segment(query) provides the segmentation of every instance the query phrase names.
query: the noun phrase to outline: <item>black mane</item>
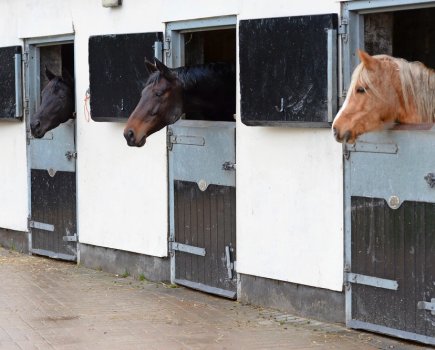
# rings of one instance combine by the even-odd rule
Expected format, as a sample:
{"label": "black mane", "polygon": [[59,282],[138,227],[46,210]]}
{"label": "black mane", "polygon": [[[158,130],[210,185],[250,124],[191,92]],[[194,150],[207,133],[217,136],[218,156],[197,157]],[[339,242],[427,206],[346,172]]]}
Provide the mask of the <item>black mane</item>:
{"label": "black mane", "polygon": [[[224,63],[207,63],[209,64],[186,66],[170,70],[181,83],[183,90],[183,111],[189,119],[200,119],[228,121],[234,121],[235,107],[236,81],[234,64]],[[167,79],[164,73],[156,71],[149,76],[146,86],[153,84],[157,84],[162,78]]]}

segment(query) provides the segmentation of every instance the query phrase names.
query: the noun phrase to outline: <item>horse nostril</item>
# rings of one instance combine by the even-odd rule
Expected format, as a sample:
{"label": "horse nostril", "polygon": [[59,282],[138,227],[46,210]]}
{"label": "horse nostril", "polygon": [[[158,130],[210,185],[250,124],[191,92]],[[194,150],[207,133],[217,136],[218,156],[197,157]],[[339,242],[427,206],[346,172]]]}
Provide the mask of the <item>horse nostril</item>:
{"label": "horse nostril", "polygon": [[35,129],[40,127],[40,121],[38,120],[34,122],[33,122],[31,126]]}
{"label": "horse nostril", "polygon": [[130,129],[125,133],[125,137],[128,142],[134,142],[135,138],[134,130]]}
{"label": "horse nostril", "polygon": [[337,138],[338,132],[336,128],[334,126],[333,130],[333,134],[335,138]]}
{"label": "horse nostril", "polygon": [[351,138],[352,134],[351,131],[346,131],[343,137],[344,142],[347,143],[347,141]]}

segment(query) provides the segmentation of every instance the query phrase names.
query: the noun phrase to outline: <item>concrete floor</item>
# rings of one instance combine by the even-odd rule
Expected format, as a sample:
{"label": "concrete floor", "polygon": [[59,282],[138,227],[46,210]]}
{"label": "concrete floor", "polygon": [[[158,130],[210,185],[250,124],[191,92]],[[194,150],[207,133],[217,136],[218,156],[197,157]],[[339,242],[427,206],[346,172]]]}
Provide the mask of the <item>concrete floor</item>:
{"label": "concrete floor", "polygon": [[182,288],[156,283],[135,280],[131,277],[117,276],[67,263],[39,257],[25,255],[0,248],[0,349],[94,349],[278,349],[404,349],[424,349],[428,347],[367,333],[349,330],[339,325],[328,324],[283,314],[275,310],[246,305]]}

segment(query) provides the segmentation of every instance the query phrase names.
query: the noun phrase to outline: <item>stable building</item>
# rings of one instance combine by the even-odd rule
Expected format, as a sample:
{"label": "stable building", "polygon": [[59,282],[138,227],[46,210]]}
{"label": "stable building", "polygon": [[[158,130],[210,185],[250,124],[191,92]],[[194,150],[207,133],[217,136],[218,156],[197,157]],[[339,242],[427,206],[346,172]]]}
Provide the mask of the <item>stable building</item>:
{"label": "stable building", "polygon": [[[424,342],[435,345],[434,309],[435,293],[434,191],[423,178],[435,170],[435,161],[431,153],[435,139],[432,128],[372,133],[364,136],[353,146],[336,143],[329,128],[346,94],[352,72],[358,63],[356,51],[360,47],[372,54],[385,53],[435,66],[434,24],[435,1],[391,0],[367,1],[236,1],[202,2],[191,0],[176,3],[161,1],[28,1],[1,1],[0,7],[0,244],[34,254],[75,261],[86,266],[118,273],[142,274],[149,280],[166,281],[249,303],[273,307],[302,315]],[[143,61],[155,57],[172,67],[221,61],[236,64],[235,122],[183,119],[149,137],[144,148],[128,148],[123,135],[124,124],[136,105],[148,75]],[[74,76],[76,116],[38,139],[32,137],[28,122],[39,106],[46,65],[58,75],[65,71]]]}

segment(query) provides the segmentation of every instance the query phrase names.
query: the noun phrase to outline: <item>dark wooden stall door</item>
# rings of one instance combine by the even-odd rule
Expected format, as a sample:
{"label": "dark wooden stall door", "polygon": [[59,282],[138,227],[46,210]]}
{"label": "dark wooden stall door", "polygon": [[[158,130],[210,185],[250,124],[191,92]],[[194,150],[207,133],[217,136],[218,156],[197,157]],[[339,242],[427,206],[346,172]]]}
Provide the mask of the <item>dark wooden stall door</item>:
{"label": "dark wooden stall door", "polygon": [[423,308],[422,302],[430,302],[435,295],[435,203],[405,201],[398,210],[392,210],[384,199],[357,197],[352,197],[352,272],[378,278],[396,281],[398,285],[397,291],[360,284],[353,284],[352,289],[352,318],[361,321],[407,332],[419,334],[435,338],[435,314]]}

